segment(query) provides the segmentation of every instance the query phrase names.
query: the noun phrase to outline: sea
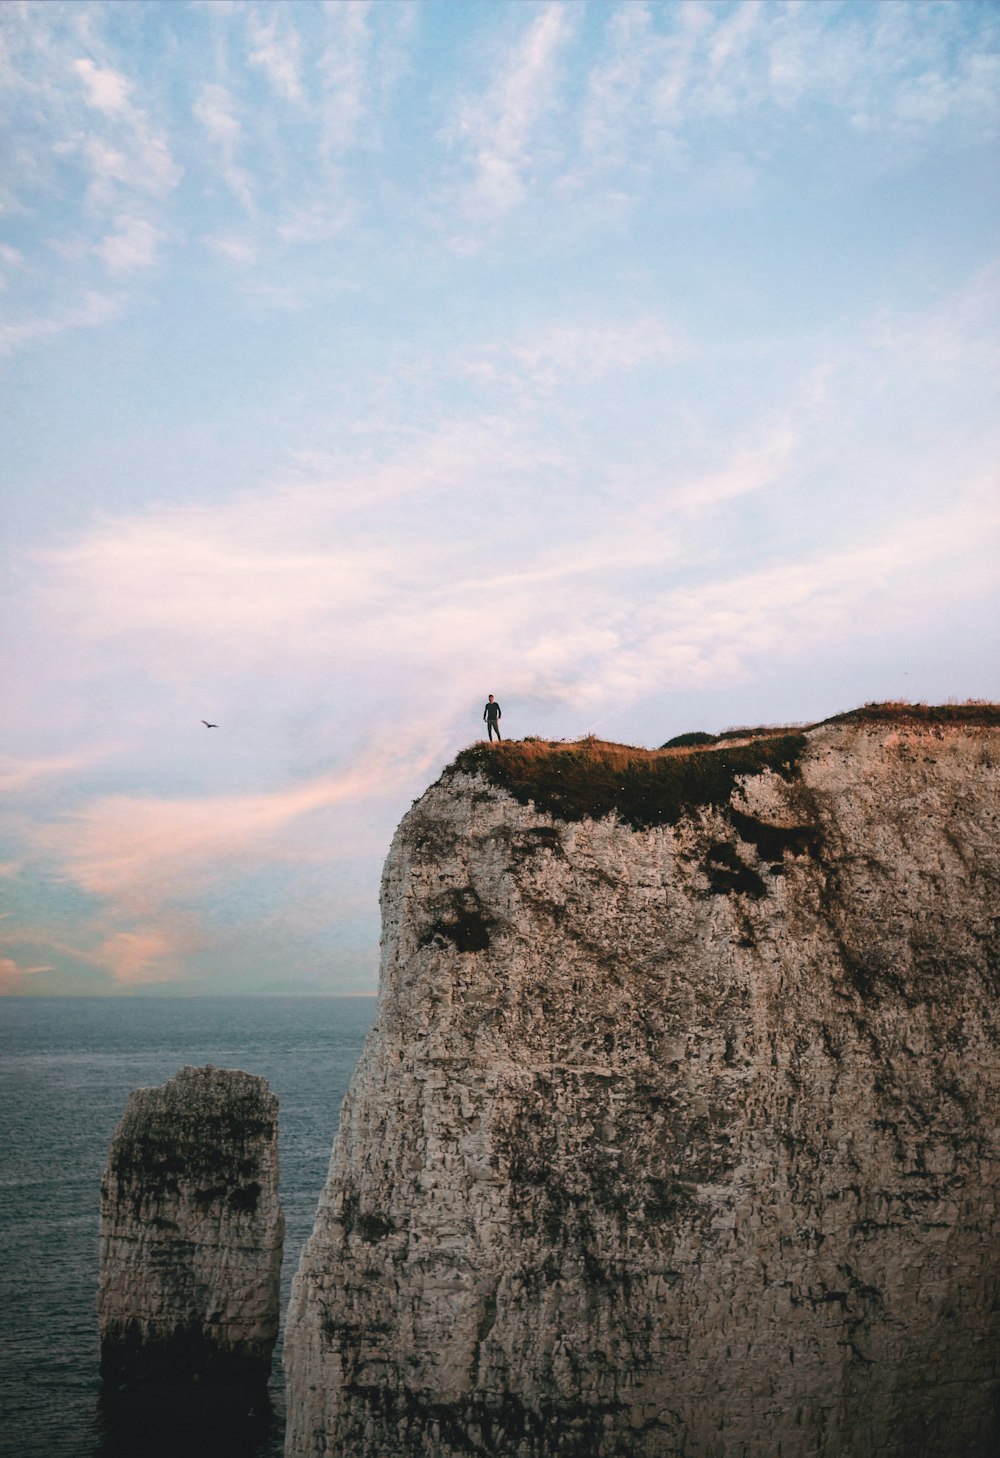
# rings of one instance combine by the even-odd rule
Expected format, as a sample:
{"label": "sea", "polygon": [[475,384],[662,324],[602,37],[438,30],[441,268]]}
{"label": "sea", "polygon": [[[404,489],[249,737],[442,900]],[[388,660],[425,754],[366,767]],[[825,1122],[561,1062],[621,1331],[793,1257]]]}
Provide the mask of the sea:
{"label": "sea", "polygon": [[99,1260],[99,1184],[112,1136],[133,1088],[162,1084],[185,1065],[241,1069],[265,1077],[279,1099],[281,1187],[286,1223],[282,1286],[282,1313],[327,1173],[340,1108],[376,1010],[374,998],[301,997],[187,998],[7,998],[0,999],[0,1453],[5,1458],[280,1458],[283,1449],[284,1397],[278,1339],[267,1405],[211,1418],[176,1401],[132,1400],[101,1391],[96,1303]]}

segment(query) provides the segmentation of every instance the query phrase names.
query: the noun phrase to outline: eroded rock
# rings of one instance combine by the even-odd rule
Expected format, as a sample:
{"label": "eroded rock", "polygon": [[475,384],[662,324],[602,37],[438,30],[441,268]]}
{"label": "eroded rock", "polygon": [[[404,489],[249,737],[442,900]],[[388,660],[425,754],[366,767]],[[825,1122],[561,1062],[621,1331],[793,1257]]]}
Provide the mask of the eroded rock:
{"label": "eroded rock", "polygon": [[164,1382],[264,1388],[279,1325],[279,1287],[284,1221],[278,1195],[278,1104],[264,1079],[241,1071],[186,1067],[162,1087],[134,1091],[113,1140],[101,1188],[101,1261],[98,1299],[102,1376],[115,1383]]}
{"label": "eroded rock", "polygon": [[1000,733],[988,723],[895,722],[875,716],[814,728],[789,749],[706,763],[704,803],[698,804],[698,765],[678,765],[669,804],[651,804],[638,769],[616,809],[613,778],[598,816],[585,814],[586,785],[556,764],[540,812],[527,783],[460,759],[402,820],[385,865],[380,1010],[344,1108],[327,1187],[294,1285],[286,1338],[289,1458],[465,1458],[862,1458],[996,1458],[1000,1317],[997,1221],[999,1174]]}

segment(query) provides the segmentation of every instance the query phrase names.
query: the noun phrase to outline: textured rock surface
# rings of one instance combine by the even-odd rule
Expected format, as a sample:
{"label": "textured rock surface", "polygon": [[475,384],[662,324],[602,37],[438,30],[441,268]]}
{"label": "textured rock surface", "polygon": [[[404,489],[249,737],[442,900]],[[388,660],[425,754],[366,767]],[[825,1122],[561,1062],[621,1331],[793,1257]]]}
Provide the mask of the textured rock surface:
{"label": "textured rock surface", "polygon": [[278,1329],[280,1272],[284,1223],[278,1196],[278,1103],[264,1079],[239,1071],[188,1067],[163,1086],[134,1091],[113,1140],[101,1188],[101,1262],[98,1300],[103,1374],[106,1380],[177,1382],[196,1380],[223,1385],[264,1386]]}
{"label": "textured rock surface", "polygon": [[294,1287],[287,1331],[288,1454],[345,1458],[446,1458],[478,1452],[504,1458],[806,1458],[991,1458],[996,1453],[1000,1295],[997,1259],[1000,887],[1000,732],[987,726],[903,723],[835,722],[810,731],[796,767],[742,777],[731,799],[641,831],[610,817],[563,822],[460,770],[450,769],[402,821],[384,868],[381,1008],[344,1108],[326,1191]]}

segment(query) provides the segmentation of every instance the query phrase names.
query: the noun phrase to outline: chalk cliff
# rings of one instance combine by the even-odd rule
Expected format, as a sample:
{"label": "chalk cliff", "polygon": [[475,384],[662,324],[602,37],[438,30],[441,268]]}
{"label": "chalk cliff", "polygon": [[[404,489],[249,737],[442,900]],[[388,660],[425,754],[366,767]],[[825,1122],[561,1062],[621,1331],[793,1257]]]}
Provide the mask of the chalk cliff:
{"label": "chalk cliff", "polygon": [[806,1458],[994,1458],[998,1431],[1000,1315],[997,1209],[1000,1168],[1000,728],[995,710],[970,708],[926,712],[869,709],[800,733],[748,734],[701,748],[645,752],[525,743],[465,751],[403,819],[384,867],[382,980],[378,1016],[344,1107],[326,1190],[294,1285],[287,1329],[288,1456],[343,1458]]}
{"label": "chalk cliff", "polygon": [[162,1087],[138,1089],[131,1095],[113,1140],[101,1188],[101,1246],[98,1302],[102,1375],[113,1383],[197,1381],[218,1386],[265,1387],[278,1330],[280,1271],[284,1225],[278,1194],[278,1104],[264,1079],[241,1071],[187,1067]]}

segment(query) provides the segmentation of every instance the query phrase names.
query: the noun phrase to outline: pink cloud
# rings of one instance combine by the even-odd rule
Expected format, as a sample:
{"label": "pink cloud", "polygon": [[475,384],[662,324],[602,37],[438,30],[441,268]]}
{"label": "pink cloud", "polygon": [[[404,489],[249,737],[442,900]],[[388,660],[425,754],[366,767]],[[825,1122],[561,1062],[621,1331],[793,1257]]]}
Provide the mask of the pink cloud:
{"label": "pink cloud", "polygon": [[179,980],[184,976],[184,958],[191,949],[190,942],[162,930],[150,928],[142,931],[118,931],[110,934],[86,959],[109,971],[117,983],[128,986]]}
{"label": "pink cloud", "polygon": [[50,965],[22,965],[13,958],[0,955],[0,995],[16,994],[24,991],[33,976],[54,970]]}
{"label": "pink cloud", "polygon": [[38,829],[36,847],[57,859],[64,875],[84,891],[113,902],[124,910],[146,912],[180,890],[190,893],[244,865],[309,857],[295,834],[298,823],[316,812],[382,795],[412,773],[411,752],[386,745],[375,747],[350,769],[270,791],[252,794],[180,799],[115,795],[94,801],[60,821]]}
{"label": "pink cloud", "polygon": [[107,747],[94,747],[86,751],[40,758],[0,757],[0,792],[13,793],[36,788],[41,782],[76,773],[99,762],[111,752]]}

